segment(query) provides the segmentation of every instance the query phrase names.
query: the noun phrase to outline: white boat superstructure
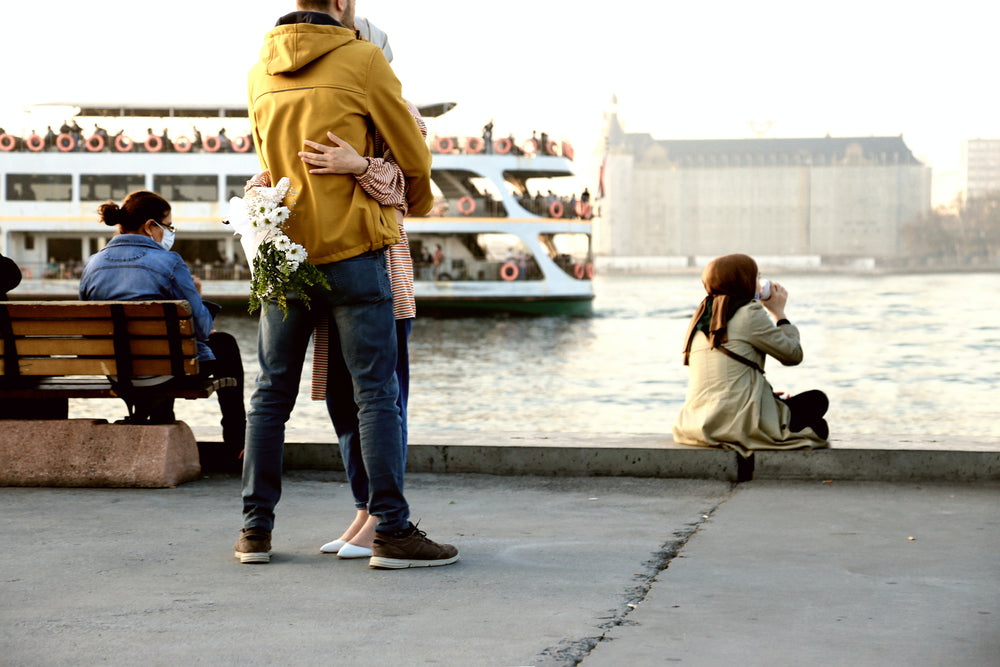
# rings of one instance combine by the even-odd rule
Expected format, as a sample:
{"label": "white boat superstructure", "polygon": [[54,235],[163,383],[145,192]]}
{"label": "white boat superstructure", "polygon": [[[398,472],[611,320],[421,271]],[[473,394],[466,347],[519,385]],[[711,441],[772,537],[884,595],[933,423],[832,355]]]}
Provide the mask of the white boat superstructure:
{"label": "white boat superstructure", "polygon": [[[171,202],[174,223],[180,231],[174,248],[204,282],[204,294],[216,300],[247,300],[249,274],[241,245],[224,221],[230,198],[243,195],[244,183],[260,169],[250,138],[246,107],[170,107],[39,105],[35,116],[19,132],[0,130],[0,251],[21,265],[25,280],[13,296],[74,297],[84,263],[110,240],[110,230],[98,221],[97,206],[108,200],[121,201],[127,193],[141,188],[158,192]],[[430,216],[406,219],[415,270],[415,292],[421,312],[449,310],[466,312],[589,313],[592,300],[591,206],[585,192],[580,198],[553,195],[552,184],[573,178],[571,146],[530,139],[518,147],[511,136],[487,144],[480,138],[435,137],[429,140],[434,157],[432,174],[437,204]],[[453,104],[421,107],[426,116],[446,112]],[[64,115],[72,120],[44,122]]]}

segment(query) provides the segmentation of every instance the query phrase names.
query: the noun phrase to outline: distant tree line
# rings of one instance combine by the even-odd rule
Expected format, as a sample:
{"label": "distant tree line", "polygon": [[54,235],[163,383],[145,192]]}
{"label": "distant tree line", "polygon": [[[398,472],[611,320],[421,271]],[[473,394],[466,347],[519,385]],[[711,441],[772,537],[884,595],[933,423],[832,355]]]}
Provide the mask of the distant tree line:
{"label": "distant tree line", "polygon": [[988,265],[1000,265],[1000,191],[988,195],[965,200],[959,197],[949,205],[940,206],[917,219],[902,225],[900,234],[906,250],[905,254],[911,264],[979,266]]}

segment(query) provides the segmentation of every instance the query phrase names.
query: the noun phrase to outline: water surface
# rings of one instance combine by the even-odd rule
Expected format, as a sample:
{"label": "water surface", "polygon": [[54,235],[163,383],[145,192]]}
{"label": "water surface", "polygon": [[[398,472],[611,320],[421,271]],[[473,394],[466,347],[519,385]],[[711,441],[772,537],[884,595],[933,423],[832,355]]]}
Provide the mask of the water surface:
{"label": "water surface", "polygon": [[[411,430],[420,431],[454,428],[463,430],[616,433],[667,433],[684,400],[688,372],[681,362],[681,350],[688,319],[704,294],[697,275],[599,276],[595,279],[596,298],[593,317],[496,317],[441,319],[417,317],[411,339]],[[825,275],[767,275],[785,285],[791,293],[786,314],[800,329],[806,360],[789,369],[770,359],[766,375],[776,390],[796,393],[817,387],[830,395],[830,433],[1000,436],[997,404],[1000,399],[1000,310],[1000,274],[968,274],[868,276]],[[222,314],[217,327],[235,334],[240,342],[248,377],[248,403],[256,370],[256,319],[238,314]],[[290,427],[329,428],[324,404],[309,400],[311,353]],[[177,402],[177,416],[193,426],[218,425],[218,408],[214,399]],[[121,401],[73,400],[70,416],[116,419],[125,415]]]}

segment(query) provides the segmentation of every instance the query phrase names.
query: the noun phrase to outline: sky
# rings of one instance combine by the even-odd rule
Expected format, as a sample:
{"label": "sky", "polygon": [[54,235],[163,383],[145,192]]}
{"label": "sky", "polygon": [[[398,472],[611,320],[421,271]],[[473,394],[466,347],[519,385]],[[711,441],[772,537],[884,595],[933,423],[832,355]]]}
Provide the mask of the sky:
{"label": "sky", "polygon": [[[995,87],[995,34],[1000,5],[973,0],[921,4],[896,0],[845,0],[829,4],[782,0],[685,2],[546,0],[514,4],[456,0],[357,0],[357,11],[388,33],[404,95],[418,104],[451,101],[458,107],[431,124],[431,131],[446,135],[479,135],[486,120],[494,119],[494,136],[526,137],[534,130],[569,140],[576,148],[580,170],[594,172],[603,120],[614,96],[626,131],[648,133],[658,139],[743,138],[764,130],[769,137],[902,135],[913,153],[941,175],[959,168],[962,139],[1000,136],[1000,94]],[[40,102],[245,103],[246,75],[276,17],[294,9],[294,0],[242,0],[236,3],[181,0],[145,4],[132,0],[51,0],[43,5],[13,0],[5,2],[0,57],[6,65],[0,95],[0,126],[13,108]]]}

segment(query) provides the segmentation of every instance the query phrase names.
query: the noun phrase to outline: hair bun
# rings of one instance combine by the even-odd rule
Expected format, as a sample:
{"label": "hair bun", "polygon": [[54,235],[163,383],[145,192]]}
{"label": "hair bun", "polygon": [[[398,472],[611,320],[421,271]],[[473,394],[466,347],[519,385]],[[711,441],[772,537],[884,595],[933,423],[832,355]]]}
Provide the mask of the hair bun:
{"label": "hair bun", "polygon": [[99,206],[98,211],[102,221],[109,226],[118,226],[123,220],[125,213],[116,203],[110,201]]}

